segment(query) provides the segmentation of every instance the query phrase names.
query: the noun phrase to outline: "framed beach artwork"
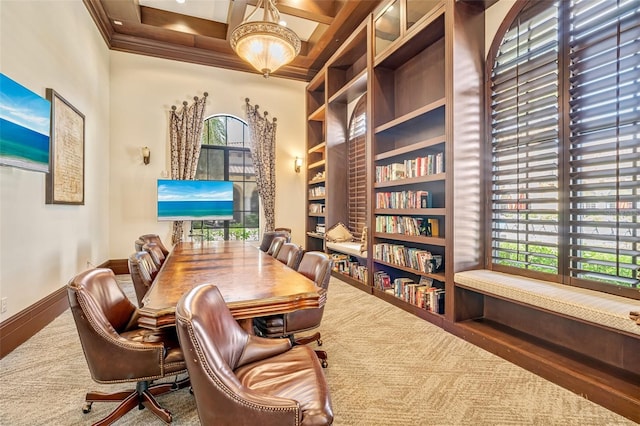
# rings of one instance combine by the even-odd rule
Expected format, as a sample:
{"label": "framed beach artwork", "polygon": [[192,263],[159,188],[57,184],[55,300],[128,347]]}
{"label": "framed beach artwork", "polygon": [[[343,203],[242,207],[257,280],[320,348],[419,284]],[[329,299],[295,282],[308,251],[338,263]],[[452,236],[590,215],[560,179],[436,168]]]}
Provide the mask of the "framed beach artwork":
{"label": "framed beach artwork", "polygon": [[80,205],[84,204],[84,189],[85,119],[84,115],[63,98],[55,90],[48,88],[47,93],[47,98],[51,103],[51,172],[47,175],[46,184],[46,194],[45,203],[50,204],[75,204]]}
{"label": "framed beach artwork", "polygon": [[40,172],[50,172],[50,128],[51,106],[50,102],[11,79],[4,74],[0,74],[0,165],[13,167]]}

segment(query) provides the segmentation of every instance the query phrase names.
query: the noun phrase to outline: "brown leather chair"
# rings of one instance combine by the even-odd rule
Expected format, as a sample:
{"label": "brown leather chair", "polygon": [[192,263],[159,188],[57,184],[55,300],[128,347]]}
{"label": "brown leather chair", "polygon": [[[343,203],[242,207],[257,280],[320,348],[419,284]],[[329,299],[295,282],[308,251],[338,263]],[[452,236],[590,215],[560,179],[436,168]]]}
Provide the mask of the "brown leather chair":
{"label": "brown leather chair", "polygon": [[135,407],[142,408],[146,407],[167,423],[171,422],[171,413],[156,402],[155,396],[189,385],[188,379],[174,382],[151,385],[151,381],[169,376],[176,376],[187,371],[182,352],[179,346],[175,329],[171,328],[158,332],[139,328],[137,324],[137,309],[127,297],[117,283],[114,273],[110,269],[99,268],[88,270],[77,275],[67,285],[69,302],[86,360],[93,380],[99,383],[137,382],[136,388],[109,394],[101,392],[87,392],[84,413],[89,413],[93,402],[121,402],[115,410],[97,424],[110,424],[124,415]]}
{"label": "brown leather chair", "polygon": [[286,238],[281,236],[276,236],[278,237],[273,238],[272,242],[268,250],[267,249],[267,254],[277,258],[278,255],[280,250],[285,242],[286,242]]}
{"label": "brown leather chair", "polygon": [[[297,310],[283,315],[276,315],[255,318],[253,322],[256,333],[261,336],[272,338],[288,337],[295,345],[303,345],[315,341],[322,346],[321,334],[317,332],[311,335],[298,338],[293,337],[297,333],[310,330],[319,327],[325,306],[318,308]],[[327,254],[317,251],[312,251],[304,253],[297,270],[304,275],[315,282],[317,286],[321,288],[323,292],[327,291],[331,275],[332,261]],[[316,353],[324,368],[328,365],[326,352],[317,350]]]}
{"label": "brown leather chair", "polygon": [[159,270],[164,262],[166,258],[164,253],[161,248],[157,243],[153,242],[146,242],[142,247],[143,250],[149,253],[157,269]]}
{"label": "brown leather chair", "polygon": [[158,270],[150,254],[146,251],[140,251],[129,256],[128,263],[129,270],[138,302],[138,306],[142,308],[143,304],[142,301],[148,290],[152,284],[158,272]]}
{"label": "brown leather chair", "polygon": [[[165,247],[159,235],[155,234],[146,234],[140,236],[136,242],[136,251],[142,251],[142,246],[145,243],[151,242],[156,243],[163,253],[165,257],[169,254],[169,250]],[[142,241],[143,243],[140,248],[137,247],[138,241]]]}
{"label": "brown leather chair", "polygon": [[264,252],[268,251],[274,238],[280,236],[285,237],[286,242],[291,242],[291,237],[290,232],[284,231],[267,231],[263,233],[263,237],[260,246],[260,250]]}
{"label": "brown leather chair", "polygon": [[284,243],[277,254],[276,259],[281,262],[293,269],[297,269],[304,251],[301,247],[293,243]]}
{"label": "brown leather chair", "polygon": [[230,312],[217,287],[211,284],[202,284],[191,290],[179,300],[176,310],[176,321],[179,339],[184,351],[200,421],[204,425],[232,426],[330,425],[334,421],[328,387],[321,367],[312,350],[305,346],[292,347],[288,339],[267,339],[249,334],[241,328]]}

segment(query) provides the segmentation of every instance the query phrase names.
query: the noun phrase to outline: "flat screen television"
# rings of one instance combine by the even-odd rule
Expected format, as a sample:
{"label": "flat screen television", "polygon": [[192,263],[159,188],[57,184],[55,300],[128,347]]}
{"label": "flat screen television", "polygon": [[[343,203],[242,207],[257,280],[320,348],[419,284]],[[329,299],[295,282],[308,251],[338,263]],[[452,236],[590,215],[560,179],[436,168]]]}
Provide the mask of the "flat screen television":
{"label": "flat screen television", "polygon": [[157,184],[157,215],[159,221],[192,220],[233,220],[233,182],[225,181],[191,180],[176,180],[158,179]]}

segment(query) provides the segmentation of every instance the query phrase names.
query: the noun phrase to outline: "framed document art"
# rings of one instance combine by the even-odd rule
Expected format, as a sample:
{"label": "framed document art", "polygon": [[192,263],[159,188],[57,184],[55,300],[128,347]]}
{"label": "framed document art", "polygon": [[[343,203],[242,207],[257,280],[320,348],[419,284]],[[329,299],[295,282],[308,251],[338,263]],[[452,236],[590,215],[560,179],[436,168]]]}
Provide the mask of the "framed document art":
{"label": "framed document art", "polygon": [[51,152],[50,156],[51,168],[46,180],[46,196],[45,203],[50,204],[67,204],[84,205],[84,156],[85,116],[52,89],[48,88],[46,92],[47,99],[51,102]]}

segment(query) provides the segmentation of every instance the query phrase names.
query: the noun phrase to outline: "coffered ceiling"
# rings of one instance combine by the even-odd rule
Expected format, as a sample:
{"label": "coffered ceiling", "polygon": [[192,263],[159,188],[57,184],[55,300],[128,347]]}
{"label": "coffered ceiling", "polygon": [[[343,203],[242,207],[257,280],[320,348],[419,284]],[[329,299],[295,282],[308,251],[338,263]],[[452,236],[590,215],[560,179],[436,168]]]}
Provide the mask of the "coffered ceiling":
{"label": "coffered ceiling", "polygon": [[[237,56],[230,47],[229,40],[232,31],[248,15],[254,10],[257,0],[185,0],[184,4],[172,0],[83,0],[110,49],[127,52],[243,71],[257,72]],[[296,32],[302,41],[301,53],[289,64],[276,71],[273,76],[309,81],[341,44],[353,31],[377,6],[382,0],[278,0],[276,4],[282,18],[287,22],[287,26]],[[262,9],[254,15],[254,19],[262,19]]]}

